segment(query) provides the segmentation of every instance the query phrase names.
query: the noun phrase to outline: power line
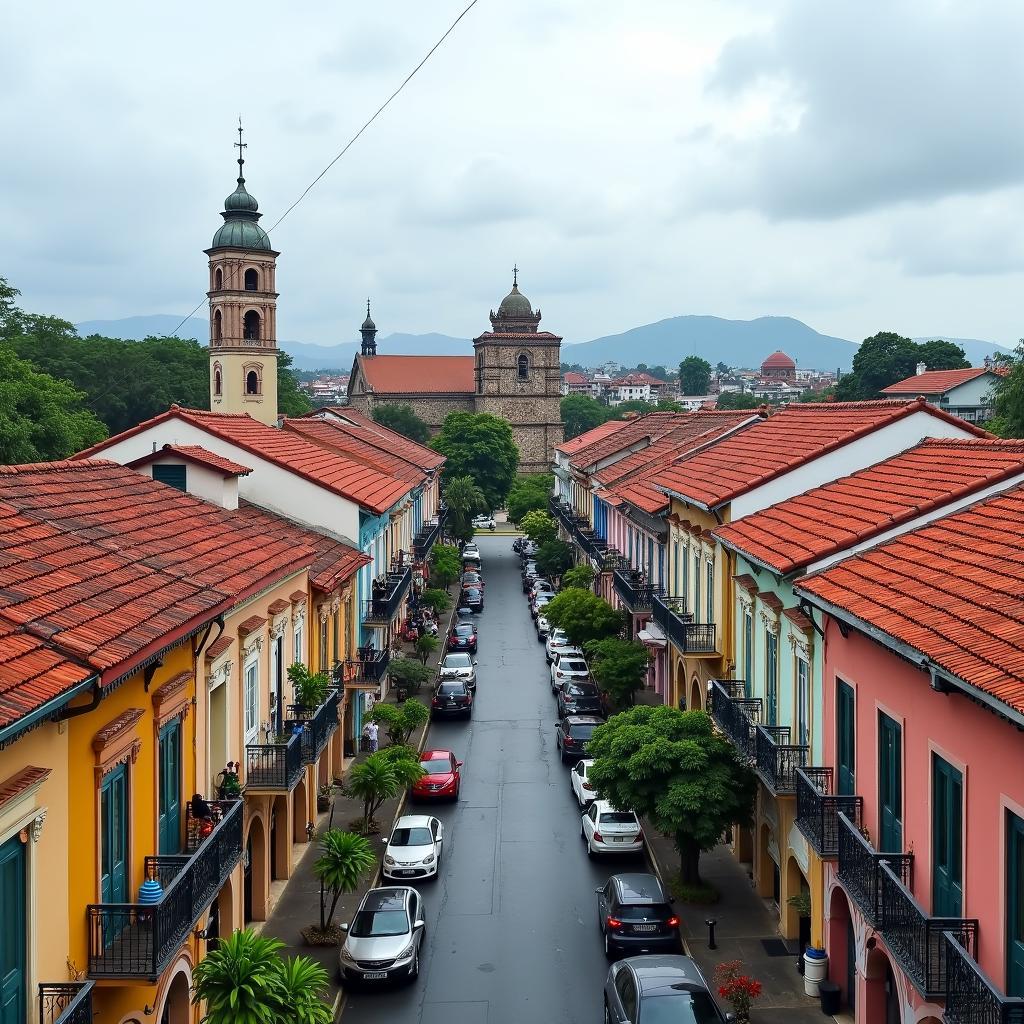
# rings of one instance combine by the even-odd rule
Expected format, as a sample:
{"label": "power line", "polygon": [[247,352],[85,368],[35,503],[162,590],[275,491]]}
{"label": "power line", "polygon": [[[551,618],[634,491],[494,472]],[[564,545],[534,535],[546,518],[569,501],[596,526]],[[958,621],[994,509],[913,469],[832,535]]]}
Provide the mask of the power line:
{"label": "power line", "polygon": [[[267,233],[274,231],[297,206],[301,203],[317,184],[344,155],[396,98],[446,40],[461,21],[480,0],[470,0],[466,7],[460,12],[444,33],[398,86],[349,140],[344,146],[316,176],[296,199],[269,228]],[[179,323],[171,333],[176,334],[178,330],[202,308],[206,300],[204,299]]]}

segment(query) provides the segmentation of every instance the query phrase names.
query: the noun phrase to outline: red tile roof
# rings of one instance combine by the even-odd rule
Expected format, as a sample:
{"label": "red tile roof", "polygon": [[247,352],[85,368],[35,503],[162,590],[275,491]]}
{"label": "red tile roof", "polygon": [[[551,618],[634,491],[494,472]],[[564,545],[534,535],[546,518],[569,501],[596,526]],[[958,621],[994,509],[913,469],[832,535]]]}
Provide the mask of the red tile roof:
{"label": "red tile roof", "polygon": [[361,436],[356,433],[360,428],[326,420],[310,419],[286,420],[283,424],[283,429],[294,433],[313,443],[409,484],[415,486],[424,481],[426,475],[423,469]]}
{"label": "red tile roof", "polygon": [[588,378],[583,374],[573,371],[567,371],[562,377],[564,383],[569,384],[585,384],[589,383]]}
{"label": "red tile roof", "polygon": [[941,670],[964,681],[1020,713],[1024,713],[1024,529],[1024,488],[1018,487],[982,501],[803,579],[794,588],[817,604],[828,605],[926,657]]}
{"label": "red tile roof", "polygon": [[375,394],[421,394],[446,393],[475,394],[475,356],[432,356],[380,355],[365,357],[360,355],[356,358],[367,384]]}
{"label": "red tile roof", "polygon": [[[349,407],[331,407],[323,411],[332,414],[326,422],[337,423],[348,428],[362,428],[366,432],[352,435],[363,437],[366,441],[394,454],[425,470],[437,469],[445,462],[445,458],[437,452],[379,424],[371,418]],[[318,419],[320,414],[313,412],[302,419]]]}
{"label": "red tile roof", "polygon": [[796,367],[796,362],[785,353],[780,350],[777,350],[765,358],[761,365],[762,369],[767,368],[782,368],[791,369]]}
{"label": "red tile roof", "polygon": [[555,450],[567,455],[572,455],[584,448],[594,443],[598,440],[616,432],[624,427],[627,421],[621,420],[609,420],[604,423],[557,446]]}
{"label": "red tile roof", "polygon": [[910,415],[921,412],[960,427],[966,432],[983,437],[992,436],[982,429],[943,412],[923,401],[884,401],[793,404],[688,459],[676,463],[654,478],[654,485],[703,507],[717,508],[748,491]]}
{"label": "red tile roof", "polygon": [[621,386],[639,386],[648,385],[656,387],[666,387],[668,383],[645,372],[628,374],[621,378],[611,381],[608,386],[612,387]]}
{"label": "red tile roof", "polygon": [[620,429],[598,438],[591,443],[576,450],[570,457],[570,465],[579,470],[586,470],[606,458],[635,446],[644,446],[662,435],[679,421],[679,418],[690,414],[666,412],[654,412],[622,421],[623,425]]}
{"label": "red tile roof", "polygon": [[188,462],[204,467],[228,477],[249,475],[253,470],[249,467],[238,463],[212,452],[202,446],[165,444],[161,448],[130,463],[131,468],[137,469],[149,464],[167,455],[175,455]]}
{"label": "red tile roof", "polygon": [[882,389],[882,394],[893,395],[916,395],[941,393],[980,376],[994,372],[987,367],[929,371],[915,375]]}
{"label": "red tile roof", "polygon": [[713,531],[723,544],[784,575],[806,568],[811,563],[841,551],[1024,472],[1024,441],[979,439],[927,439],[915,447],[868,468],[806,492]]}

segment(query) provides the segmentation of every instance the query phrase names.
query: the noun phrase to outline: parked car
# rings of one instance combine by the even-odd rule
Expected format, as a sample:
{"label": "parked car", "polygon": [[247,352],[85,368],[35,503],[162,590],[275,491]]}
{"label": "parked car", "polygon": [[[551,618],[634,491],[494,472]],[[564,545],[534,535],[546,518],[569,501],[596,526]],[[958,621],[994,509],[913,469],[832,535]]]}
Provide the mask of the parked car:
{"label": "parked car", "polygon": [[494,518],[490,515],[478,515],[472,519],[472,526],[477,529],[484,529],[495,530],[496,526]]}
{"label": "parked car", "polygon": [[469,688],[474,691],[477,685],[476,662],[469,653],[457,652],[445,654],[439,666],[439,679],[459,679],[466,682]]}
{"label": "parked car", "polygon": [[531,616],[535,619],[537,618],[546,605],[550,603],[555,595],[542,593],[530,605]]}
{"label": "parked car", "polygon": [[476,544],[468,543],[462,548],[461,556],[464,563],[472,563],[479,564],[481,560],[480,550]]}
{"label": "parked car", "polygon": [[476,613],[482,612],[484,608],[484,600],[482,588],[474,586],[466,586],[463,590],[460,600],[461,605],[470,608]]}
{"label": "parked car", "polygon": [[424,750],[420,757],[420,765],[425,774],[413,784],[411,792],[414,799],[448,799],[457,800],[460,794],[461,780],[460,770],[463,762],[457,759],[452,751],[443,749]]}
{"label": "parked car", "polygon": [[382,875],[386,879],[436,878],[441,857],[443,838],[443,825],[437,818],[424,815],[403,815],[396,823],[386,846],[382,866]]}
{"label": "parked car", "polygon": [[578,715],[582,714],[600,716],[604,716],[604,704],[599,690],[595,683],[578,681],[574,679],[564,679],[556,694],[559,718],[563,718],[569,715]]}
{"label": "parked car", "polygon": [[546,617],[542,614],[537,616],[536,623],[536,627],[539,641],[544,642],[549,634],[550,625]]}
{"label": "parked car", "polygon": [[589,666],[585,659],[578,655],[557,652],[554,657],[550,669],[550,675],[552,691],[556,693],[562,680],[571,679],[578,681],[586,681],[590,679],[590,673]]}
{"label": "parked car", "polygon": [[449,651],[466,651],[476,654],[478,647],[478,639],[475,625],[471,622],[461,618],[454,626],[447,639],[447,646]]}
{"label": "parked car", "polygon": [[596,854],[613,853],[639,853],[643,851],[643,835],[639,820],[634,812],[617,810],[607,800],[595,799],[581,818],[581,837],[588,847],[588,854],[592,859]]}
{"label": "parked car", "polygon": [[346,936],[339,953],[339,969],[343,983],[414,981],[419,974],[421,946],[425,929],[424,914],[421,898],[415,889],[402,886],[372,888],[364,895],[350,924],[341,926]]}
{"label": "parked car", "polygon": [[596,889],[599,926],[604,937],[605,955],[610,959],[623,955],[649,954],[659,952],[681,954],[683,949],[679,928],[680,920],[671,905],[672,901],[655,875],[646,873],[626,873],[611,876],[605,885]]}
{"label": "parked car", "polygon": [[572,715],[559,720],[556,726],[556,745],[560,752],[560,756],[563,763],[574,762],[584,756],[587,743],[592,736],[595,729],[603,723],[603,719],[595,716],[585,715]]}
{"label": "parked car", "polygon": [[723,1013],[717,1005],[698,967],[691,958],[679,955],[651,955],[627,958],[611,966],[604,987],[605,1022],[629,1021],[633,1024],[661,1024],[665,1022],[686,1021],[692,1024],[724,1024],[735,1019],[733,1015]]}
{"label": "parked car", "polygon": [[554,587],[548,580],[538,577],[534,581],[527,595],[532,602],[539,594],[544,593],[554,594]]}
{"label": "parked car", "polygon": [[473,696],[471,691],[464,681],[458,680],[442,680],[436,687],[431,704],[432,717],[464,717],[468,719],[472,717]]}
{"label": "parked car", "polygon": [[463,572],[460,578],[460,582],[463,587],[470,585],[475,585],[481,588],[485,586],[482,576],[478,569],[470,569]]}
{"label": "parked car", "polygon": [[585,810],[593,800],[598,799],[598,794],[589,779],[589,769],[594,760],[587,758],[580,759],[569,774],[571,789],[581,809]]}
{"label": "parked car", "polygon": [[546,659],[549,665],[552,661],[555,653],[561,652],[575,655],[579,657],[583,657],[583,653],[581,649],[571,644],[566,636],[565,631],[560,628],[557,628],[550,632],[546,645]]}

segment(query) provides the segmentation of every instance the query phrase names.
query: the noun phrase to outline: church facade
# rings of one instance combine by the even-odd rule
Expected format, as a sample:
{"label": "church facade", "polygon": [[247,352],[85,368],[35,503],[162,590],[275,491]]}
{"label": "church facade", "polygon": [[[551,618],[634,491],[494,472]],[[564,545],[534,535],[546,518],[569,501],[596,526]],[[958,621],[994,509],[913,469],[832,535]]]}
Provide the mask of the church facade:
{"label": "church facade", "polygon": [[520,473],[542,473],[550,471],[555,447],[564,439],[560,413],[560,336],[539,329],[541,314],[519,290],[515,271],[512,290],[490,314],[491,329],[475,338],[473,356],[378,355],[376,341],[377,329],[369,314],[361,327],[362,345],[349,378],[348,405],[370,416],[378,406],[409,405],[435,434],[439,431],[446,416],[453,411],[488,413],[509,421],[520,454]]}

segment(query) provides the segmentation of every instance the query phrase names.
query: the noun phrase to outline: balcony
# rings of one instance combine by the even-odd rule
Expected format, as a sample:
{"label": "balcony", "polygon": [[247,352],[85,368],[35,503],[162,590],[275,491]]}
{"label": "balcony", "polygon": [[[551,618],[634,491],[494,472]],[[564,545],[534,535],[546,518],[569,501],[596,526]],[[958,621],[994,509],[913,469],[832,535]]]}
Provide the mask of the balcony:
{"label": "balcony", "polygon": [[761,715],[762,704],[760,699],[745,697],[745,684],[743,680],[712,680],[709,693],[709,709],[714,721],[747,762],[754,763],[756,755],[756,728]]}
{"label": "balcony", "polygon": [[574,513],[570,505],[553,495],[549,497],[549,508],[552,515],[561,525],[567,534],[571,537],[574,533],[575,523],[573,517]]}
{"label": "balcony", "polygon": [[842,796],[833,794],[833,769],[828,767],[806,767],[796,769],[797,826],[814,850],[823,858],[836,858],[838,854],[838,814],[843,813],[860,831],[862,820],[863,802],[862,797],[854,795]]}
{"label": "balcony", "polygon": [[372,599],[363,602],[363,623],[389,625],[396,615],[411,583],[412,575],[411,565],[395,567],[382,578],[374,581]]}
{"label": "balcony", "polygon": [[296,705],[289,705],[285,728],[297,732],[301,726],[301,758],[303,764],[314,764],[339,724],[338,711],[340,700],[340,691],[334,688],[329,691],[324,702],[311,713],[309,708]]}
{"label": "balcony", "polygon": [[39,985],[39,1024],[93,1024],[92,993],[94,982],[88,981]]}
{"label": "balcony", "polygon": [[660,586],[644,582],[644,575],[637,570],[626,568],[615,568],[614,573],[614,584],[615,590],[623,604],[634,613],[640,613],[652,610],[655,596],[661,596],[663,592]]}
{"label": "balcony", "polygon": [[268,744],[246,744],[246,768],[245,785],[247,790],[268,790],[290,792],[298,782],[303,770],[301,736],[294,732],[285,742]]}
{"label": "balcony", "polygon": [[949,1024],[1024,1024],[1024,998],[1005,996],[985,974],[955,934],[946,933],[945,938],[946,983],[944,1020]]}
{"label": "balcony", "polygon": [[425,559],[440,536],[446,516],[446,509],[439,509],[438,515],[431,521],[424,523],[414,539],[413,544],[413,550],[416,559],[421,561]]}
{"label": "balcony", "polygon": [[152,904],[92,904],[87,907],[89,946],[88,974],[93,978],[144,979],[155,982],[174,957],[187,936],[216,897],[228,876],[241,859],[243,846],[243,806],[241,800],[210,802],[220,817],[207,836],[198,828],[188,830],[190,852],[182,855],[146,857],[146,876],[159,879],[165,891],[159,902]]}
{"label": "balcony", "polygon": [[882,862],[888,863],[909,889],[914,854],[894,853],[879,854],[862,834],[859,825],[853,823],[841,811],[838,816],[838,855],[839,867],[838,876],[848,893],[874,927],[881,928],[880,874]]}
{"label": "balcony", "polygon": [[684,597],[667,597],[659,590],[653,598],[653,617],[679,651],[685,654],[717,653],[715,624],[711,623],[700,624],[692,622],[692,615],[687,612]]}
{"label": "balcony", "polygon": [[774,726],[758,725],[755,729],[755,769],[767,788],[775,795],[793,795],[796,788],[796,771],[806,765],[809,747],[790,744],[790,728],[786,726]]}
{"label": "balcony", "polygon": [[390,649],[379,650],[372,647],[357,648],[357,658],[335,666],[334,673],[335,682],[340,685],[348,681],[379,683],[385,677],[390,661],[391,653]]}

